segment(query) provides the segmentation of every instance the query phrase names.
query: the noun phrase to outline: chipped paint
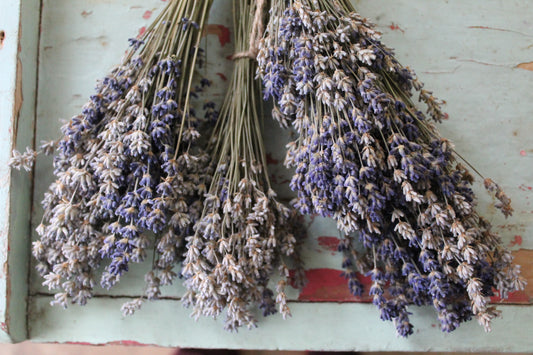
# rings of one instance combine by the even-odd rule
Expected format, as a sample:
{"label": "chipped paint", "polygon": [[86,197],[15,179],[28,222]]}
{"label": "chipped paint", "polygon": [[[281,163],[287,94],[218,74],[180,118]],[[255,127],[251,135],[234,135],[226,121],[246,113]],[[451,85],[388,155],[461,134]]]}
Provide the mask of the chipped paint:
{"label": "chipped paint", "polygon": [[223,81],[227,81],[228,80],[225,74],[220,72],[217,72],[216,75],[220,77]]}
{"label": "chipped paint", "polygon": [[145,12],[142,17],[144,19],[150,19],[150,18],[152,15],[152,11],[149,10],[145,11]]}
{"label": "chipped paint", "polygon": [[340,241],[340,239],[336,237],[326,236],[321,236],[317,238],[318,244],[321,247],[326,250],[334,252],[337,252]]}
{"label": "chipped paint", "polygon": [[227,44],[231,42],[231,39],[230,32],[229,28],[223,25],[217,24],[210,24],[207,26],[206,33],[208,35],[213,34],[218,36],[219,42],[221,47],[223,47]]}
{"label": "chipped paint", "polygon": [[[498,228],[500,233],[504,231],[508,232],[513,232],[518,234],[526,231],[526,225],[521,223],[520,224],[512,223],[507,223],[505,224],[497,225],[496,228]],[[509,234],[511,233],[506,233]]]}
{"label": "chipped paint", "polygon": [[156,344],[152,344],[144,343],[133,340],[118,340],[112,341],[102,343],[98,342],[78,341],[73,341],[57,342],[59,341],[47,342],[53,344],[78,345],[83,346],[126,346],[145,347],[149,347],[159,346]]}
{"label": "chipped paint", "polygon": [[115,341],[107,343],[107,345],[111,345],[130,346],[149,346],[149,344],[140,343],[140,342],[132,340],[118,340],[120,341]]}
{"label": "chipped paint", "polygon": [[515,235],[512,241],[511,241],[509,245],[510,247],[517,246],[521,246],[523,242],[522,236],[520,235]]}
{"label": "chipped paint", "polygon": [[154,346],[154,344],[147,344],[132,340],[118,340],[116,341],[112,341],[104,343],[95,343],[83,341],[67,341],[62,343],[58,342],[51,342],[54,344],[81,345],[82,346],[137,346],[141,347],[150,346]]}
{"label": "chipped paint", "polygon": [[526,63],[521,63],[517,65],[517,68],[526,70],[531,71],[533,71],[533,62],[524,62]]}
{"label": "chipped paint", "polygon": [[519,187],[520,190],[523,191],[533,191],[533,187],[532,186],[524,185],[526,184],[521,184]]}
{"label": "chipped paint", "polygon": [[274,158],[272,154],[273,153],[267,153],[266,156],[266,161],[268,165],[275,165],[279,164],[280,161],[279,160]]}
{"label": "chipped paint", "polygon": [[5,32],[4,30],[0,30],[0,49],[2,49],[4,44],[5,36]]}
{"label": "chipped paint", "polygon": [[[94,344],[89,342],[84,342],[69,341],[64,343],[64,344],[73,345],[92,346],[96,344]],[[55,342],[53,343],[55,344],[59,344],[61,343]]]}
{"label": "chipped paint", "polygon": [[[298,301],[325,302],[369,302],[372,300],[367,296],[357,297],[352,295],[349,290],[347,285],[347,281],[342,275],[342,270],[323,268],[305,270],[304,272],[308,281],[298,296]],[[358,275],[359,280],[367,289],[370,285],[371,281],[369,277]]]}
{"label": "chipped paint", "polygon": [[400,29],[399,25],[393,22],[389,27],[391,30],[396,31],[400,31],[401,33],[405,33],[405,32],[401,27]]}

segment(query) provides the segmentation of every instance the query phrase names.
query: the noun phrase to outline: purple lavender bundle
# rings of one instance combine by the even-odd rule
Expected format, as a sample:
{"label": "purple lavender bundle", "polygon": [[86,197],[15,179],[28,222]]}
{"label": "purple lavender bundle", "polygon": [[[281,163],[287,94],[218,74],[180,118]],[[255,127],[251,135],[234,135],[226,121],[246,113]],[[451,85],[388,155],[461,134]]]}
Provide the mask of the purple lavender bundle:
{"label": "purple lavender bundle", "polygon": [[[201,211],[203,194],[210,181],[210,174],[207,169],[208,157],[201,149],[200,131],[214,122],[217,116],[212,103],[205,104],[205,119],[191,106],[191,102],[209,81],[200,78],[196,71],[203,64],[203,55],[199,45],[212,1],[171,1],[140,39],[130,39],[130,49],[123,61],[97,85],[96,93],[84,107],[81,114],[72,118],[62,129],[64,136],[57,142],[58,152],[54,159],[54,173],[57,179],[50,187],[43,200],[44,216],[37,230],[40,237],[33,245],[33,254],[38,261],[37,268],[48,288],[57,290],[54,303],[66,307],[69,300],[83,306],[92,295],[100,265],[106,265],[100,281],[102,287],[109,288],[118,283],[130,264],[150,260],[153,268],[146,277],[147,285],[144,297],[123,306],[124,313],[131,313],[140,306],[141,300],[157,298],[160,293],[159,286],[170,284],[177,276],[173,268],[183,260],[185,241]],[[29,168],[36,153],[31,151],[13,157],[13,165]],[[146,255],[149,247],[155,247],[153,260]],[[54,144],[47,143],[42,149],[49,154]]]}
{"label": "purple lavender bundle", "polygon": [[[305,233],[299,232],[297,213],[278,200],[271,187],[266,169],[266,159],[261,132],[259,109],[260,82],[255,79],[256,65],[252,58],[242,57],[235,60],[234,70],[217,125],[211,139],[209,151],[212,160],[213,176],[205,198],[201,215],[194,227],[194,232],[187,240],[187,252],[182,271],[188,291],[184,298],[185,305],[193,308],[193,317],[207,316],[215,318],[225,311],[225,329],[235,331],[241,326],[256,327],[254,308],[259,308],[265,316],[276,313],[276,304],[284,318],[290,314],[284,290],[289,278],[289,267],[298,267],[298,247]],[[254,12],[254,1],[234,1],[236,51],[247,52],[252,23],[249,14]],[[276,296],[268,284],[278,271],[281,277],[276,287]]]}
{"label": "purple lavender bundle", "polygon": [[[373,283],[370,292],[383,320],[392,320],[399,335],[407,336],[413,332],[408,310],[409,305],[434,305],[443,331],[451,331],[473,316],[489,331],[491,321],[499,312],[488,302],[495,289],[505,298],[510,291],[523,289],[524,281],[519,275],[519,266],[512,265],[512,256],[488,222],[475,211],[475,195],[470,188],[474,178],[464,166],[456,161],[457,154],[448,140],[440,136],[435,127],[411,100],[413,89],[419,92],[419,99],[426,104],[429,117],[438,122],[444,117],[438,100],[425,90],[412,71],[404,67],[394,58],[392,50],[381,43],[375,26],[355,12],[348,0],[274,0],[272,4],[267,31],[261,43],[258,59],[265,99],[272,97],[274,101],[273,117],[284,127],[292,126],[297,132],[295,140],[289,143],[285,165],[296,170],[290,185],[297,194],[297,207],[303,214],[315,214],[334,218],[340,230],[347,235],[356,232],[366,251],[360,256],[348,235],[341,245],[345,257],[343,262],[351,291],[358,296],[363,290],[356,277],[356,271],[371,275]],[[494,182],[487,178],[484,183],[500,202],[496,205],[506,217],[511,214],[510,200]]]}

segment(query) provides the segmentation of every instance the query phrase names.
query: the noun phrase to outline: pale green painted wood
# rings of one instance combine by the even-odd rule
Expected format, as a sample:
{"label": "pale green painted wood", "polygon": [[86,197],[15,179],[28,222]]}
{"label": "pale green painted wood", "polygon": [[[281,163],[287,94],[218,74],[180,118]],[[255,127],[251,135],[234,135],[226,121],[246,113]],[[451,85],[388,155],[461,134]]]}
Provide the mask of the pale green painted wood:
{"label": "pale green painted wood", "polygon": [[27,278],[28,274],[29,247],[31,198],[31,182],[29,174],[12,171],[7,164],[13,148],[22,149],[32,145],[35,104],[39,6],[38,0],[12,1],[2,4],[0,15],[0,29],[5,32],[4,44],[0,51],[0,145],[0,342],[17,342],[27,338],[26,312],[28,288]]}
{"label": "pale green painted wood", "polygon": [[[28,282],[30,237],[31,233],[30,221],[31,217],[32,178],[27,172],[12,171],[12,179],[10,191],[10,199],[9,254],[8,258],[9,262],[10,297],[8,326],[12,340],[18,342],[27,339],[27,296],[29,291]],[[19,85],[21,85],[22,103],[16,122],[17,136],[13,146],[22,151],[27,147],[33,145],[36,101],[38,40],[39,34],[40,0],[24,0],[19,3],[21,8],[19,49],[18,57],[20,68],[18,75]]]}
{"label": "pale green painted wood", "polygon": [[[479,187],[480,210],[501,231],[506,242],[516,235],[524,237],[522,247],[533,249],[533,193],[526,188],[533,185],[533,140],[528,133],[533,131],[531,89],[533,72],[516,68],[518,64],[533,61],[533,21],[530,17],[533,1],[471,0],[361,0],[353,2],[361,13],[377,22],[384,35],[384,42],[395,49],[401,62],[414,68],[430,90],[446,101],[450,120],[440,126],[443,135],[455,142],[458,150],[485,175],[492,177],[504,186],[513,199],[516,215],[507,221],[496,213],[492,202]],[[99,291],[101,297],[93,299],[86,308],[75,307],[66,311],[48,306],[49,297],[41,295],[33,297],[30,303],[30,339],[37,341],[84,341],[94,343],[127,340],[164,345],[278,349],[399,350],[527,351],[533,349],[529,333],[533,333],[533,307],[504,306],[504,318],[495,321],[493,334],[487,335],[473,322],[450,335],[444,335],[430,325],[435,322],[433,311],[414,309],[417,334],[408,340],[395,338],[392,324],[380,322],[373,305],[293,303],[293,318],[285,323],[276,317],[261,321],[257,330],[231,335],[222,331],[220,325],[207,320],[194,324],[177,300],[165,300],[148,304],[132,318],[124,319],[119,315],[120,304],[128,298],[104,298],[105,292]],[[37,139],[55,139],[58,134],[59,119],[77,114],[91,92],[96,78],[102,77],[124,52],[125,41],[150,20],[142,20],[144,11],[160,9],[160,0],[110,0],[104,1],[44,0],[39,73],[39,99],[37,113]],[[327,253],[319,253],[316,238],[321,235],[338,235],[332,222],[317,218],[310,227],[311,236],[304,253],[308,268],[338,268],[340,259]],[[214,95],[223,96],[224,84],[214,72],[229,73],[229,62],[222,58],[232,53],[231,45],[220,47],[211,35],[208,55],[222,59],[209,61],[208,71],[216,84]],[[34,224],[39,222],[39,199],[51,180],[50,160],[43,159],[36,168]],[[112,294],[116,296],[137,296],[146,267],[135,268]],[[274,159],[283,160],[282,144],[287,137],[270,121],[266,126],[265,138]],[[212,23],[231,24],[230,0],[215,1]],[[40,280],[32,275],[31,293],[49,292],[40,286]],[[279,182],[288,176],[282,166],[270,167]],[[183,291],[180,287],[165,289],[167,297],[178,298]]]}
{"label": "pale green painted wood", "polygon": [[293,317],[284,321],[279,315],[273,316],[253,330],[243,329],[231,335],[223,330],[221,321],[215,322],[209,319],[202,319],[196,323],[188,318],[188,311],[177,301],[163,300],[147,305],[145,311],[130,319],[121,317],[117,309],[126,299],[96,299],[85,308],[75,307],[63,312],[52,311],[48,304],[51,298],[37,297],[32,303],[32,313],[39,316],[31,325],[30,336],[33,341],[83,342],[102,344],[117,341],[129,341],[166,346],[200,347],[205,348],[244,348],[278,350],[320,350],[327,349],[363,351],[430,351],[527,352],[533,350],[532,326],[525,326],[532,323],[533,307],[503,306],[503,318],[496,322],[492,333],[487,334],[474,322],[463,326],[452,334],[444,334],[430,325],[435,323],[433,310],[423,309],[412,318],[418,331],[407,340],[391,336],[394,332],[392,324],[378,320],[373,304],[336,304],[290,303]]}
{"label": "pale green painted wood", "polygon": [[[7,288],[8,280],[7,269],[9,233],[9,204],[10,171],[6,166],[9,158],[12,145],[11,130],[12,126],[16,80],[17,41],[12,39],[18,38],[18,21],[20,13],[20,5],[18,1],[14,1],[4,6],[0,15],[0,25],[6,34],[6,39],[0,53],[0,63],[2,63],[0,70],[2,80],[0,80],[0,132],[1,136],[0,143],[2,149],[0,149],[0,183],[2,187],[0,190],[0,275],[0,323],[6,324],[8,311],[7,292]],[[10,337],[5,325],[0,333],[0,341],[10,341]],[[12,38],[7,36],[15,36]]]}

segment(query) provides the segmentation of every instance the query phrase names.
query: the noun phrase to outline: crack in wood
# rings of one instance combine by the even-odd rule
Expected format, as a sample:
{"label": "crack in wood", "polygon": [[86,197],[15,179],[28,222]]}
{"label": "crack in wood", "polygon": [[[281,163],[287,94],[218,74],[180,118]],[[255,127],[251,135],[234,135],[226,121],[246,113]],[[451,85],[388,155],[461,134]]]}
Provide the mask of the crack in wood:
{"label": "crack in wood", "polygon": [[522,32],[514,30],[507,29],[494,27],[486,26],[468,26],[469,29],[473,29],[490,30],[519,34],[526,37],[533,37],[533,35],[532,35]]}
{"label": "crack in wood", "polygon": [[493,63],[485,62],[479,60],[473,59],[466,59],[454,57],[451,57],[449,58],[458,62],[466,62],[478,64],[486,66],[503,67],[507,68],[511,68],[512,66],[504,64]]}

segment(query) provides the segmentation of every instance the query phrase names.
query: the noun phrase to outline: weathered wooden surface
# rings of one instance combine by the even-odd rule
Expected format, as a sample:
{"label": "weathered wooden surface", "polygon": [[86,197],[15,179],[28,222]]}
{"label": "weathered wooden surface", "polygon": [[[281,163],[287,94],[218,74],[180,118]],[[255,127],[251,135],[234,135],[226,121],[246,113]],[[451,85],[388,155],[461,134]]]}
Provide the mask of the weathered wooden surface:
{"label": "weathered wooden surface", "polygon": [[394,326],[389,322],[383,322],[378,319],[373,305],[354,303],[349,304],[327,303],[290,303],[293,317],[284,321],[278,316],[262,322],[258,328],[251,330],[243,329],[233,335],[224,331],[222,322],[215,322],[210,319],[202,319],[196,323],[188,317],[189,311],[182,308],[179,301],[163,300],[147,305],[146,309],[131,319],[116,316],[116,310],[126,299],[94,299],[86,309],[74,308],[60,312],[50,312],[49,297],[37,297],[31,305],[31,312],[38,317],[31,324],[31,338],[35,341],[79,342],[101,344],[122,341],[129,344],[156,344],[166,346],[181,346],[185,347],[286,350],[319,350],[328,349],[366,351],[427,351],[530,352],[533,346],[530,327],[533,311],[532,307],[514,306],[505,306],[503,318],[494,323],[493,332],[488,335],[474,322],[463,326],[461,330],[451,334],[444,334],[438,329],[432,309],[421,309],[412,317],[416,328],[415,334],[408,339],[394,337]]}
{"label": "weathered wooden surface", "polygon": [[[0,60],[4,67],[0,72],[2,73],[2,79],[0,82],[0,118],[0,132],[3,132],[0,142],[2,149],[0,149],[0,183],[2,187],[0,190],[1,211],[0,218],[0,244],[0,294],[2,298],[0,301],[0,327],[2,330],[0,333],[0,339],[4,341],[9,339],[7,332],[7,310],[8,306],[7,295],[7,275],[9,212],[9,196],[10,172],[6,165],[10,154],[12,141],[10,137],[12,125],[11,117],[13,116],[14,102],[14,95],[16,84],[16,76],[17,56],[16,51],[17,41],[13,41],[9,36],[14,36],[18,37],[18,24],[17,20],[19,12],[16,4],[5,7],[0,16],[1,29],[4,33],[0,51]],[[10,16],[16,15],[10,19]]]}
{"label": "weathered wooden surface", "polygon": [[[482,172],[500,183],[513,200],[515,215],[507,221],[498,214],[491,200],[479,186],[479,209],[496,227],[513,250],[530,281],[527,291],[515,294],[510,301],[524,306],[503,306],[503,319],[495,320],[493,334],[485,335],[474,322],[449,335],[443,335],[434,327],[435,317],[431,310],[413,308],[417,333],[407,340],[395,338],[392,324],[380,322],[373,305],[352,303],[366,300],[351,298],[339,273],[340,258],[334,251],[338,235],[333,222],[318,218],[308,221],[310,238],[304,249],[310,282],[302,292],[292,291],[290,299],[304,301],[351,302],[340,304],[326,303],[314,304],[293,302],[293,319],[283,322],[277,316],[261,321],[257,330],[232,335],[223,332],[220,325],[209,320],[194,323],[177,300],[183,290],[178,286],[164,290],[167,300],[149,304],[131,319],[122,319],[119,309],[122,300],[140,294],[145,266],[134,268],[112,294],[120,298],[109,298],[104,290],[85,308],[74,307],[66,311],[47,306],[48,290],[41,287],[39,278],[32,274],[29,330],[30,338],[39,341],[82,341],[98,343],[126,340],[166,345],[246,348],[396,350],[461,350],[526,351],[533,348],[529,335],[533,330],[533,279],[531,262],[533,255],[533,139],[529,136],[533,129],[533,101],[531,95],[533,72],[533,22],[530,18],[532,1],[471,0],[359,0],[353,2],[361,13],[377,22],[384,35],[384,42],[395,48],[399,60],[415,69],[428,88],[448,103],[446,107],[450,117],[441,127],[442,134],[455,142],[457,150]],[[92,92],[95,80],[102,77],[120,58],[124,51],[127,39],[139,33],[163,4],[160,0],[43,0],[37,115],[37,140],[57,138],[60,121],[76,114]],[[210,59],[207,70],[215,84],[213,94],[221,99],[231,63],[225,59],[233,51],[226,30],[231,21],[230,0],[215,1],[208,42]],[[281,185],[289,176],[282,166],[284,134],[270,122],[265,135],[270,152],[269,163],[273,180]],[[36,168],[34,212],[33,224],[39,223],[39,201],[44,190],[51,181],[50,160],[42,159]],[[284,186],[282,196],[290,193]]]}
{"label": "weathered wooden surface", "polygon": [[37,0],[19,1],[14,0],[2,4],[0,15],[0,341],[20,341],[27,338],[26,310],[28,289],[27,277],[28,273],[31,196],[32,191],[30,176],[26,173],[11,171],[7,164],[13,148],[21,149],[32,144],[35,106],[37,49],[39,8]]}

